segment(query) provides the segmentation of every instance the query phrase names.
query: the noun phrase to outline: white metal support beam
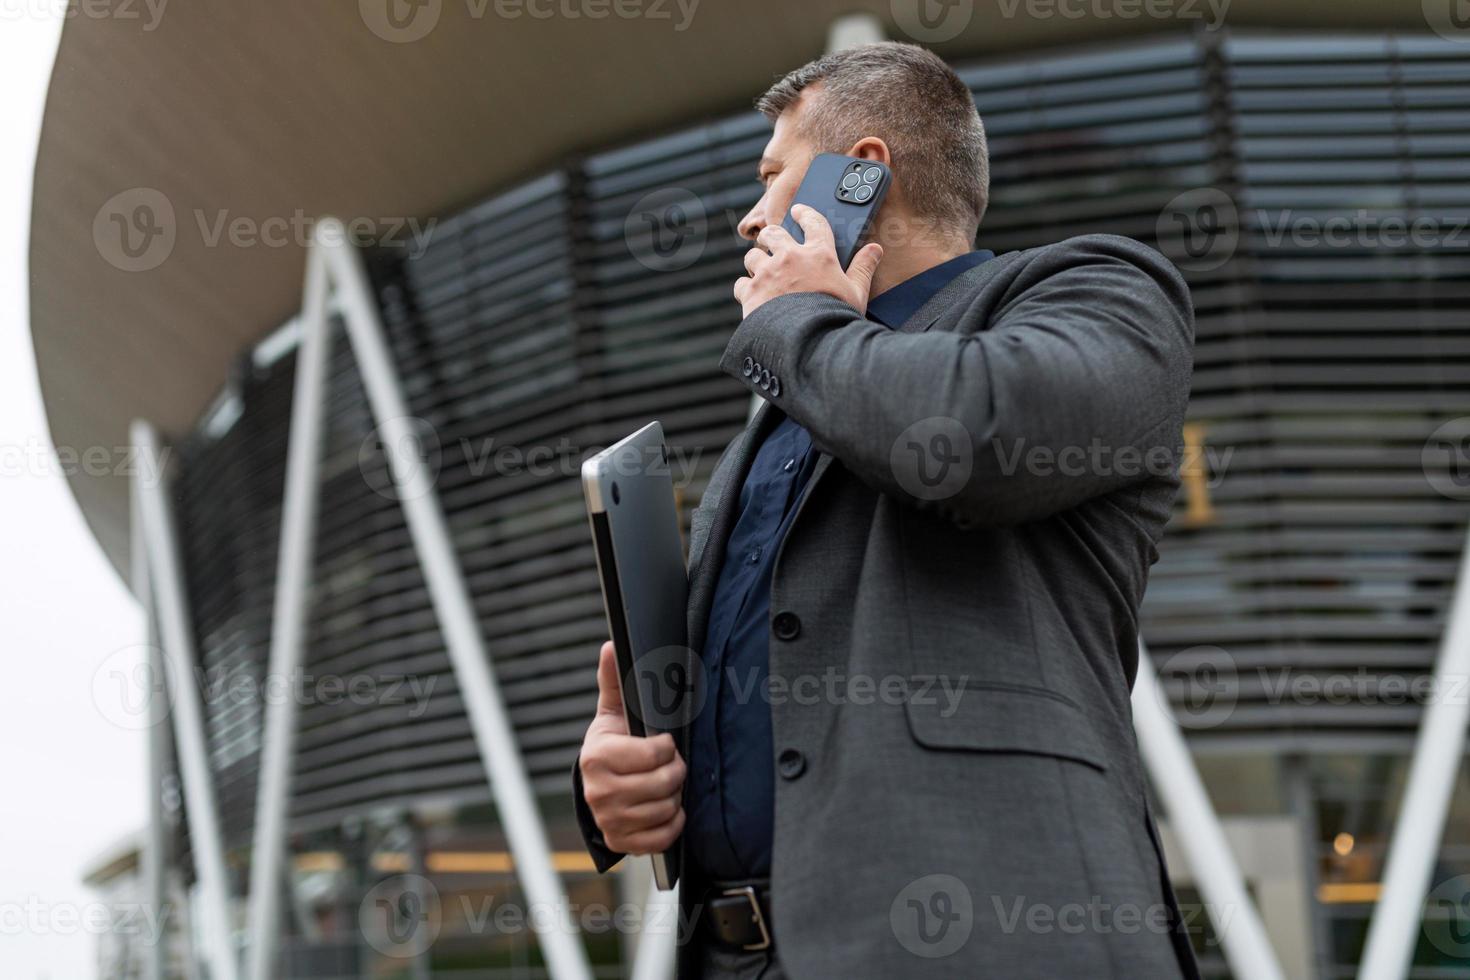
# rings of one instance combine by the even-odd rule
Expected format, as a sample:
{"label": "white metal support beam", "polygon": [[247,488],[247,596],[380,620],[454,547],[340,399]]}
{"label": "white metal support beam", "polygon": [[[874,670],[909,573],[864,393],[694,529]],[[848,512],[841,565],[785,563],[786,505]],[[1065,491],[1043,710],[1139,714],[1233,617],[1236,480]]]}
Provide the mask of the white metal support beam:
{"label": "white metal support beam", "polygon": [[1470,705],[1460,683],[1470,674],[1470,537],[1466,540],[1434,673],[1433,698],[1424,710],[1397,823],[1388,850],[1383,889],[1371,920],[1358,980],[1401,980],[1408,972],[1421,926],[1424,904],[1441,844],[1458,770],[1464,756]]}
{"label": "white metal support beam", "polygon": [[[490,660],[438,495],[420,484],[417,438],[360,254],[352,247],[340,222],[329,219],[318,223],[312,250],[321,298],[308,283],[309,306],[324,303],[327,291],[335,289],[374,420],[386,452],[416,552],[507,836],[521,886],[532,906],[527,917],[537,931],[551,976],[559,980],[591,980],[591,967],[572,920],[570,906],[556,873],[540,813]],[[250,937],[262,949],[251,959],[269,974],[271,929]],[[303,359],[311,332],[326,333],[326,317],[304,316]],[[257,851],[253,861],[268,865],[259,876],[267,884],[282,855]],[[310,566],[297,552],[292,569]],[[293,421],[309,408],[293,405]],[[284,770],[282,794],[288,791],[289,773]],[[324,398],[325,379],[318,387],[318,402]],[[294,430],[291,451],[298,447]]]}
{"label": "white metal support beam", "polygon": [[308,250],[302,314],[302,339],[296,360],[267,682],[261,690],[282,692],[278,699],[266,704],[256,802],[247,927],[246,977],[250,980],[270,980],[276,972],[283,870],[286,860],[286,830],[298,712],[298,681],[311,596],[319,489],[321,438],[325,408],[331,333],[327,312],[329,285],[325,260],[319,249]]}
{"label": "white metal support beam", "polygon": [[677,887],[668,891],[660,891],[650,873],[644,907],[643,930],[638,939],[629,975],[630,980],[670,980],[676,973],[678,928],[680,924]]}
{"label": "white metal support beam", "polygon": [[167,832],[163,802],[163,782],[167,759],[166,727],[167,723],[167,696],[163,689],[163,663],[155,651],[158,640],[156,615],[149,578],[148,555],[142,532],[141,504],[135,484],[131,496],[131,572],[134,594],[144,613],[146,625],[144,680],[147,686],[148,738],[147,772],[148,792],[148,827],[141,857],[145,922],[154,924],[149,936],[151,943],[145,953],[143,977],[147,980],[164,980],[168,945]]}
{"label": "white metal support beam", "polygon": [[201,692],[195,681],[196,657],[174,522],[158,435],[149,423],[134,420],[131,439],[146,464],[139,466],[133,483],[138,500],[151,594],[157,606],[177,749],[182,771],[185,809],[201,895],[205,956],[209,959],[211,980],[237,980],[238,972],[230,913],[230,896],[223,842],[210,772]]}
{"label": "white metal support beam", "polygon": [[1182,846],[1234,976],[1254,980],[1283,980],[1285,976],[1254,904],[1246,890],[1242,874],[1181,733],[1159,687],[1155,671],[1144,644],[1140,640],[1138,669],[1132,696],[1134,724],[1143,760]]}

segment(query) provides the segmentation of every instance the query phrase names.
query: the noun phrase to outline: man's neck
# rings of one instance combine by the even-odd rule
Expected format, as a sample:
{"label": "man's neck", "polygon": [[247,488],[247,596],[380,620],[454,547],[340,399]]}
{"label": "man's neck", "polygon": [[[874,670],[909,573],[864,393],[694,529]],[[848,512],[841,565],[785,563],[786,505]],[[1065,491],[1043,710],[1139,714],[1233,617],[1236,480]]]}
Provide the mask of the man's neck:
{"label": "man's neck", "polygon": [[904,248],[885,249],[885,253],[875,273],[870,296],[874,297],[911,278],[972,250],[968,245],[952,243],[943,245],[921,246],[910,245]]}

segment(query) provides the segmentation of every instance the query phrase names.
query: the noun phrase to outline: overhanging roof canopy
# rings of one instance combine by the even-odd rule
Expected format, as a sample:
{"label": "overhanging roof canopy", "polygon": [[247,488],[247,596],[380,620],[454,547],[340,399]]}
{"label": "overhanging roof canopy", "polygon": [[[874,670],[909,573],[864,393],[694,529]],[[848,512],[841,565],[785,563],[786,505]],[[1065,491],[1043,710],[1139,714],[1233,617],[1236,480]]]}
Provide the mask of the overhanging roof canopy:
{"label": "overhanging roof canopy", "polygon": [[[195,0],[130,8],[137,16],[88,17],[84,7],[66,23],[50,88],[38,155],[31,243],[31,321],[42,392],[55,445],[111,464],[69,467],[69,483],[107,555],[123,570],[128,558],[127,424],[141,415],[172,434],[189,430],[219,391],[236,357],[297,310],[301,285],[303,219],[326,214],[375,219],[384,233],[397,220],[438,218],[566,156],[746,106],[777,75],[821,53],[833,18],[861,9],[875,13],[895,39],[907,36],[894,19],[911,0],[741,0],[432,0],[418,8],[396,0],[254,4]],[[1020,0],[975,5],[964,29],[933,47],[950,59],[1119,35],[1201,27],[1213,8],[1204,0],[1178,0],[1168,6],[1192,17],[1122,16],[1163,3]],[[1229,25],[1375,27],[1426,29],[1417,5],[1371,0],[1322,5],[1299,0],[1235,0],[1227,6]],[[390,1],[398,14],[428,19],[390,21],[383,12]],[[124,226],[134,247],[121,248]]]}

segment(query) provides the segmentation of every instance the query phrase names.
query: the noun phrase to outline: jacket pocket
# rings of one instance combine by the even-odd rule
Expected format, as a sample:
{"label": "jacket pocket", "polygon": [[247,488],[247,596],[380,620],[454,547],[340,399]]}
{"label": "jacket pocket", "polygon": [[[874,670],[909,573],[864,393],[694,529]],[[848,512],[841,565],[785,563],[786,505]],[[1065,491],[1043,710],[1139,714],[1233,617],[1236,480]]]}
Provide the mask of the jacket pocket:
{"label": "jacket pocket", "polygon": [[1043,688],[1014,685],[968,684],[957,693],[935,686],[925,696],[922,683],[912,685],[905,709],[912,738],[920,745],[934,749],[1043,755],[1082,762],[1104,772],[1107,768],[1106,758],[1084,714],[1069,698]]}

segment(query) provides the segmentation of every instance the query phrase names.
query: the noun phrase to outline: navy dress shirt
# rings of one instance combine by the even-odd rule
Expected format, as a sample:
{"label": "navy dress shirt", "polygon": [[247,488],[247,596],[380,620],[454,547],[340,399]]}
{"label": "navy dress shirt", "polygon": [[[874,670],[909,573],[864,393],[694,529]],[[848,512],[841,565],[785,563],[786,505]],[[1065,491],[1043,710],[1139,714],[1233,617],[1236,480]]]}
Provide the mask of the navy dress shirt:
{"label": "navy dress shirt", "polygon": [[[777,552],[795,517],[801,496],[819,457],[805,428],[783,416],[758,449],[741,490],[736,521],[729,537],[713,599],[702,658],[708,697],[691,725],[689,770],[685,788],[686,856],[709,878],[726,881],[769,876],[771,865],[775,785],[773,738],[768,692],[770,590]],[[911,278],[870,300],[867,319],[898,328],[958,275],[993,256],[989,251],[975,251],[951,260]]]}

